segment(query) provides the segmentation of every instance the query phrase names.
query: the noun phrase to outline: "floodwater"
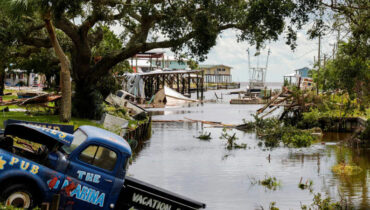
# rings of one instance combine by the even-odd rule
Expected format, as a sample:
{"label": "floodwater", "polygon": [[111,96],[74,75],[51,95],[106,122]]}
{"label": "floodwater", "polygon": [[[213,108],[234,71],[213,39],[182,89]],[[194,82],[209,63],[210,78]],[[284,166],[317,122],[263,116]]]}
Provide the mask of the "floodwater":
{"label": "floodwater", "polygon": [[[301,179],[305,182],[309,180],[313,180],[313,192],[332,197],[337,201],[341,198],[346,199],[358,209],[370,209],[370,150],[354,149],[339,145],[338,142],[346,138],[346,134],[328,133],[323,137],[323,142],[315,144],[308,148],[299,149],[282,147],[270,150],[266,148],[257,146],[259,141],[254,133],[247,133],[233,129],[226,131],[231,134],[236,133],[239,143],[245,143],[249,146],[245,149],[226,150],[225,141],[220,139],[222,128],[213,128],[209,125],[199,123],[177,122],[170,122],[166,123],[152,123],[152,137],[142,145],[141,150],[137,153],[129,170],[130,175],[158,186],[205,203],[207,204],[207,209],[215,210],[248,209],[268,209],[271,202],[276,202],[276,206],[281,209],[300,209],[302,205],[313,204],[313,194],[307,189],[303,190],[297,187]],[[223,100],[216,103],[208,103],[177,108],[157,109],[151,109],[154,120],[184,120],[185,117],[191,119],[223,122],[227,124],[241,124],[243,119],[252,120],[252,114],[262,105],[229,105],[229,99],[237,95],[224,95],[231,90],[218,90],[205,93],[206,99],[215,99],[215,91],[219,97],[223,93]],[[353,176],[338,176],[331,171],[332,167],[343,160],[354,163],[363,169],[361,174]],[[276,177],[280,182],[280,187],[274,190],[267,189],[263,186],[256,184],[256,180],[261,180],[268,176]],[[205,141],[195,138],[202,131],[211,132],[211,141]]]}

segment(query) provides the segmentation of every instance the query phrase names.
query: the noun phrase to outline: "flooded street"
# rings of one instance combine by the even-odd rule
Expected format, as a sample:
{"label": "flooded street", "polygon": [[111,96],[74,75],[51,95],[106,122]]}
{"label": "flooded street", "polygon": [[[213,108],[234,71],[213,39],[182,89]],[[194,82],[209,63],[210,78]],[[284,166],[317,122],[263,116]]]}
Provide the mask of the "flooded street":
{"label": "flooded street", "polygon": [[[370,150],[359,150],[337,145],[338,141],[346,138],[345,134],[328,133],[324,135],[323,142],[317,143],[307,148],[290,148],[282,147],[271,149],[258,146],[258,140],[255,133],[247,133],[233,129],[228,131],[231,135],[235,132],[239,143],[247,143],[247,149],[226,150],[226,140],[220,140],[222,128],[214,128],[209,125],[198,123],[180,122],[152,123],[152,137],[142,145],[141,149],[136,155],[132,164],[129,169],[129,174],[134,177],[207,204],[207,209],[217,210],[234,209],[268,209],[270,203],[274,201],[279,209],[300,209],[302,204],[312,204],[313,195],[309,191],[298,188],[301,177],[304,183],[308,180],[313,180],[313,192],[319,192],[324,195],[329,195],[337,200],[341,197],[349,200],[359,209],[370,209]],[[241,124],[243,119],[252,120],[252,115],[262,105],[229,105],[229,99],[238,95],[225,95],[231,90],[206,91],[206,99],[215,99],[215,92],[220,96],[223,92],[223,100],[216,103],[209,103],[193,105],[187,107],[160,109],[150,109],[153,115],[153,120],[183,120],[187,118],[196,120],[217,121],[226,124]],[[332,167],[344,159],[357,165],[363,169],[361,174],[354,176],[338,176],[331,171]],[[282,184],[275,191],[254,183],[256,179],[261,180],[268,176],[276,177]],[[211,132],[212,139],[208,141],[200,140],[196,138],[203,131]]]}

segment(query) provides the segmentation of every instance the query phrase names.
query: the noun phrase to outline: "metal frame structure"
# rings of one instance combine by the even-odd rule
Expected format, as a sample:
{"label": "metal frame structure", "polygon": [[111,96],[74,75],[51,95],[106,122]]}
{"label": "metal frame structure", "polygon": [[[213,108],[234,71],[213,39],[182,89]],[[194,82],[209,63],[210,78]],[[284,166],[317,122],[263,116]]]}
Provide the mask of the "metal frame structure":
{"label": "metal frame structure", "polygon": [[249,90],[262,90],[265,86],[265,82],[267,70],[268,66],[269,56],[271,52],[269,48],[268,52],[265,67],[259,67],[259,62],[257,62],[257,67],[251,67],[251,62],[249,49],[247,49],[248,55],[249,74]]}

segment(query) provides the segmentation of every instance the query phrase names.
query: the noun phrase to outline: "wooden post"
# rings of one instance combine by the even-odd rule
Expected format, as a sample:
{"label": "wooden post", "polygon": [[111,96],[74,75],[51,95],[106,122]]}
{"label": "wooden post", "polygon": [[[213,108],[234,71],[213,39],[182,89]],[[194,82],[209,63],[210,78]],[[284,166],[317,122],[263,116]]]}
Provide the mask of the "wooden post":
{"label": "wooden post", "polygon": [[180,92],[180,89],[179,84],[180,86],[179,78],[179,74],[175,74],[177,75],[177,92]]}
{"label": "wooden post", "polygon": [[199,72],[197,72],[196,77],[196,87],[197,91],[196,89],[197,93],[197,99],[199,99],[199,74],[198,76]]}
{"label": "wooden post", "polygon": [[184,74],[181,74],[182,80],[182,93],[184,96],[185,92],[185,81]]}
{"label": "wooden post", "polygon": [[203,100],[204,94],[203,95],[204,91],[204,71],[202,71],[201,87],[201,100]]}
{"label": "wooden post", "polygon": [[191,84],[191,75],[192,74],[188,73],[188,93],[190,97],[191,95],[191,90],[190,92]]}
{"label": "wooden post", "polygon": [[165,75],[162,75],[162,88],[166,87],[165,86]]}
{"label": "wooden post", "polygon": [[160,79],[158,74],[156,77],[156,91],[154,92],[158,92],[160,88]]}

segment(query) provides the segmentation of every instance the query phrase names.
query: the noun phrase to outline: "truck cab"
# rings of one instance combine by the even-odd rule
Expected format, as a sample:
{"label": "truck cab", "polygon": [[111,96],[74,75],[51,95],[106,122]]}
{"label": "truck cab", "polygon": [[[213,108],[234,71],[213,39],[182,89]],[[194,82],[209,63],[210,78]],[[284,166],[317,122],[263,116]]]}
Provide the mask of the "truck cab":
{"label": "truck cab", "polygon": [[0,138],[0,203],[21,208],[32,208],[38,206],[43,202],[50,203],[55,194],[60,195],[60,202],[59,209],[134,209],[138,210],[155,209],[172,209],[181,210],[205,208],[205,204],[193,200],[130,177],[126,177],[130,157],[132,153],[129,144],[121,137],[103,129],[91,126],[81,126],[72,134],[60,131],[54,127],[53,129],[30,123],[13,123],[6,126],[4,133]]}
{"label": "truck cab", "polygon": [[101,208],[105,209],[114,208],[124,182],[128,160],[131,155],[130,145],[121,137],[105,130],[90,126],[82,126],[71,135],[63,132],[33,125],[20,123],[8,125],[0,142],[0,174],[1,198],[6,204],[29,208],[37,205],[42,201],[50,201],[53,193],[61,193],[61,202],[65,208],[70,207],[74,209],[87,208]]}

